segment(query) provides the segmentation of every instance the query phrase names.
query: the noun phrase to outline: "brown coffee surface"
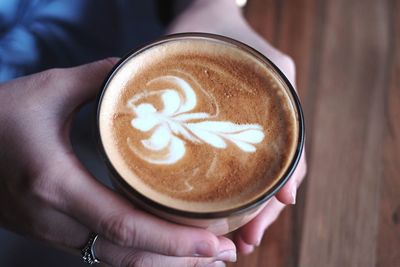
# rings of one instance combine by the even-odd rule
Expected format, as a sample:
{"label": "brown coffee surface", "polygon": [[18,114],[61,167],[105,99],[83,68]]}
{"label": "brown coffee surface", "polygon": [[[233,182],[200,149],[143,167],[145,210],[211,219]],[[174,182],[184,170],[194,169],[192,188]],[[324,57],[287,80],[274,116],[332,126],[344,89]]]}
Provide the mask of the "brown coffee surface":
{"label": "brown coffee surface", "polygon": [[137,191],[155,201],[177,209],[205,212],[225,210],[236,207],[253,200],[268,190],[283,176],[295,153],[298,137],[298,128],[294,108],[286,86],[276,73],[263,61],[237,46],[216,40],[192,38],[184,40],[172,40],[152,47],[126,60],[111,80],[101,102],[99,121],[101,138],[106,154],[121,177]]}

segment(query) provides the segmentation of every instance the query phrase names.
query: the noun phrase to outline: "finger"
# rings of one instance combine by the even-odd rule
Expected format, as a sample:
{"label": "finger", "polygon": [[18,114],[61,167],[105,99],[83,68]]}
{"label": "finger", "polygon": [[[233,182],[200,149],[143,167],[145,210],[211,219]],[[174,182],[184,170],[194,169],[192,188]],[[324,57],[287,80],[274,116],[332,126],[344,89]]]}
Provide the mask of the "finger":
{"label": "finger", "polygon": [[231,250],[231,246],[229,243],[222,241],[221,246],[222,252],[214,257],[174,257],[157,254],[152,252],[118,246],[111,242],[100,237],[96,244],[95,249],[96,255],[100,261],[104,262],[112,266],[120,266],[155,267],[163,266],[164,267],[173,267],[204,266],[208,266],[214,262],[223,261],[228,261],[232,262],[236,261],[236,251]]}
{"label": "finger", "polygon": [[[265,230],[275,221],[285,206],[285,205],[280,202],[274,197],[273,197],[263,210],[251,221],[247,224],[238,230],[235,234],[236,235],[240,236],[241,240],[250,245],[254,245],[258,246],[261,242],[261,240]],[[235,237],[236,241],[239,237]]]}
{"label": "finger", "polygon": [[[219,250],[220,241],[215,235],[210,232],[203,229],[196,228],[177,225],[158,218],[140,210],[136,209],[126,200],[114,192],[97,182],[83,167],[76,158],[71,155],[69,160],[65,161],[64,166],[68,172],[62,186],[61,197],[65,201],[56,204],[62,211],[72,216],[94,231],[98,233],[119,246],[131,247],[138,248],[162,254],[174,256],[191,256],[195,255],[210,256],[215,256]],[[232,249],[235,245],[231,242]]]}
{"label": "finger", "polygon": [[295,173],[293,175],[287,182],[279,191],[276,195],[276,198],[282,203],[287,205],[292,204],[293,206],[296,202],[297,188],[297,181]]}
{"label": "finger", "polygon": [[290,199],[291,191],[290,191],[293,187],[296,191],[298,186],[304,178],[306,171],[305,152],[304,154],[304,150],[298,166],[292,177],[284,187],[284,191],[281,190],[266,206],[260,213],[257,217],[241,228],[236,232],[234,237],[235,243],[239,252],[246,253],[244,254],[251,252],[253,248],[252,245],[258,246],[261,242],[262,237],[265,231],[277,218],[285,206],[283,202],[289,203],[293,200]]}
{"label": "finger", "polygon": [[71,249],[76,251],[84,245],[89,235],[89,230],[84,226],[69,216],[59,211],[52,208],[48,204],[41,203],[34,199],[27,203],[28,208],[24,208],[25,212],[23,217],[19,216],[18,222],[9,221],[5,227],[19,233],[23,230],[22,234],[30,233],[29,235],[37,239],[65,248]]}
{"label": "finger", "polygon": [[254,250],[254,245],[248,244],[244,241],[243,240],[239,234],[237,234],[233,237],[235,238],[234,241],[236,245],[238,253],[247,254],[245,255],[252,253]]}
{"label": "finger", "polygon": [[63,213],[54,210],[50,212],[47,212],[47,216],[42,219],[45,219],[40,222],[35,224],[35,234],[37,238],[43,239],[59,246],[77,251],[78,250],[83,247],[83,246],[87,240],[90,230],[86,227],[81,224],[74,219]]}
{"label": "finger", "polygon": [[62,82],[59,89],[66,98],[65,103],[73,109],[88,101],[93,99],[99,91],[107,75],[111,70],[113,66],[118,62],[118,58],[108,58],[102,60],[80,66],[72,68],[65,69],[60,72],[55,74]]}
{"label": "finger", "polygon": [[305,152],[303,151],[300,161],[297,167],[292,176],[276,195],[276,197],[281,203],[286,204],[295,204],[296,202],[296,196],[297,190],[299,186],[304,179],[306,172],[306,168]]}

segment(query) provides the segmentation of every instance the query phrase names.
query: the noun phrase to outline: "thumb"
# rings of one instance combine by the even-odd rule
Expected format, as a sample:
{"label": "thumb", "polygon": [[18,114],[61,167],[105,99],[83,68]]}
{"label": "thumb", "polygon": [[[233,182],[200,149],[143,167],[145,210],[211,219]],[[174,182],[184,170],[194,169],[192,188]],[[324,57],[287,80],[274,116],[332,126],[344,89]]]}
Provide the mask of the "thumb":
{"label": "thumb", "polygon": [[118,62],[118,58],[107,58],[102,60],[79,66],[62,70],[59,74],[59,78],[62,83],[60,90],[63,90],[64,99],[67,106],[73,110],[79,106],[95,98],[101,86],[107,75],[111,70],[113,66]]}

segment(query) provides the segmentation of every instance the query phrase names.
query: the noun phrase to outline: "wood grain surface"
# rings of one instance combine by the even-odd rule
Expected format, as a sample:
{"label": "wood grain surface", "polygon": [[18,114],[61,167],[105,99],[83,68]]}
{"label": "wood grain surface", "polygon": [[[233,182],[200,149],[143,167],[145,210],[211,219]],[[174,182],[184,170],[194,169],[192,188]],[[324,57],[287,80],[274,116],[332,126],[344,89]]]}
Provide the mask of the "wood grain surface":
{"label": "wood grain surface", "polygon": [[268,230],[259,248],[247,256],[239,256],[238,262],[228,266],[267,267],[371,266],[388,267],[400,266],[400,0],[306,0],[300,1],[278,0],[249,0],[244,13],[256,31],[279,49],[293,57],[297,66],[297,86],[305,113],[307,132],[307,145],[308,175],[300,190],[296,206],[287,208],[280,217]]}

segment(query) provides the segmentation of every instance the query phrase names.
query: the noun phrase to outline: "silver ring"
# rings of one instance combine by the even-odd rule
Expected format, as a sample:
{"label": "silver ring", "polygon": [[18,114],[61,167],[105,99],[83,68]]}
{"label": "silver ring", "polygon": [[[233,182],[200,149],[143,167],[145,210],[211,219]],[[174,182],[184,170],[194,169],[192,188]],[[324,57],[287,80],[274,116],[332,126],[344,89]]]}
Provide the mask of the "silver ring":
{"label": "silver ring", "polygon": [[95,251],[95,244],[98,237],[98,234],[97,234],[93,232],[92,234],[91,232],[88,240],[86,244],[81,251],[82,258],[84,262],[90,265],[92,265],[95,263],[100,263],[100,261],[96,258]]}

